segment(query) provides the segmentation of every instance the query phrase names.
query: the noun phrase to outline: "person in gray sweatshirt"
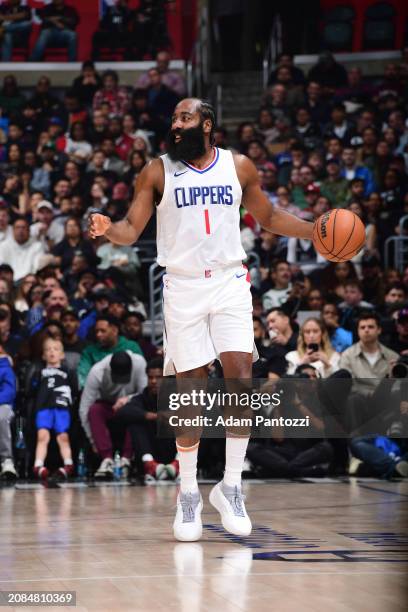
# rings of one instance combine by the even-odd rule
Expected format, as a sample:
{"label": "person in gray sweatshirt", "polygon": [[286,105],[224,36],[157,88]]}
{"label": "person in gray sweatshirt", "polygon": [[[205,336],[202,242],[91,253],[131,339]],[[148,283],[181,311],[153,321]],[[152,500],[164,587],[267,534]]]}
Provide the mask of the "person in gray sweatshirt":
{"label": "person in gray sweatshirt", "polygon": [[[142,356],[128,351],[121,351],[112,355],[108,355],[94,365],[88,374],[81,398],[79,411],[82,424],[95,452],[99,454],[102,460],[101,464],[95,474],[95,478],[113,478],[113,449],[111,436],[108,427],[108,422],[116,418],[117,411],[127,403],[134,395],[140,393],[147,385],[146,362]],[[129,431],[126,432],[122,450],[121,466],[123,474],[128,472],[133,451]]]}

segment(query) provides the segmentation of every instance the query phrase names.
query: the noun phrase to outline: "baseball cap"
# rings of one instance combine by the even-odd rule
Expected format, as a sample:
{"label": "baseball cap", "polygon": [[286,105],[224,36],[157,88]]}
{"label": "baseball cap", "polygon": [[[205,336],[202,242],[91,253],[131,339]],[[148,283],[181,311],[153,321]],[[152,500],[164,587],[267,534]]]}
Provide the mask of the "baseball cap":
{"label": "baseball cap", "polygon": [[50,201],[45,200],[41,200],[37,205],[37,210],[39,210],[42,208],[46,208],[49,210],[54,211],[53,206]]}
{"label": "baseball cap", "polygon": [[400,323],[408,321],[408,308],[403,308],[405,309],[400,310],[397,317],[397,322]]}
{"label": "baseball cap", "polygon": [[130,355],[125,351],[120,351],[112,355],[110,362],[110,366],[112,382],[117,383],[127,383],[131,380],[132,362]]}
{"label": "baseball cap", "polygon": [[61,319],[66,316],[71,316],[79,320],[79,316],[77,312],[71,307],[70,306],[63,310],[61,314]]}

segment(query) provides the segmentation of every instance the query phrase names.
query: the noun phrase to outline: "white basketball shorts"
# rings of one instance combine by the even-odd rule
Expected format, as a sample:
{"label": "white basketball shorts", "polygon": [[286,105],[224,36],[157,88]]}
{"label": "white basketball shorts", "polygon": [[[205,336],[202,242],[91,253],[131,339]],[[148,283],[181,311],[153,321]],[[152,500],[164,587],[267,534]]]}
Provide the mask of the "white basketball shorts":
{"label": "white basketball shorts", "polygon": [[201,277],[190,277],[168,272],[163,277],[164,348],[164,375],[171,375],[177,372],[184,372],[210,363],[224,351],[235,351],[253,353],[253,362],[259,357],[254,344],[252,309],[249,274],[246,268],[241,263],[233,266],[204,272]]}

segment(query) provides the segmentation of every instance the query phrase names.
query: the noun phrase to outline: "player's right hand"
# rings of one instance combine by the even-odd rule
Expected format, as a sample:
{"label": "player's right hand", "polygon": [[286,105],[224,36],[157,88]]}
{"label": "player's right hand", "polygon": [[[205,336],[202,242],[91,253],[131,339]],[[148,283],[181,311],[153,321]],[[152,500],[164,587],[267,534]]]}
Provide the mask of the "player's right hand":
{"label": "player's right hand", "polygon": [[89,215],[88,226],[88,230],[90,237],[94,239],[98,236],[101,236],[105,234],[111,225],[111,221],[109,217],[105,215],[97,213],[93,213]]}

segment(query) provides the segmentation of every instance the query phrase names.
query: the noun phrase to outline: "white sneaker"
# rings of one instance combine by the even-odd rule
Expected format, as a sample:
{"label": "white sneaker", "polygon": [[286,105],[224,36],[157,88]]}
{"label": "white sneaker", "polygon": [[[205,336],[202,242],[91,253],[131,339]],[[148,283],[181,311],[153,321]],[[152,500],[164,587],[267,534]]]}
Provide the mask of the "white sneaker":
{"label": "white sneaker", "polygon": [[175,539],[186,542],[191,541],[196,541],[200,539],[202,535],[202,529],[201,512],[203,507],[202,498],[200,492],[192,493],[182,493],[180,490],[177,500],[177,507],[176,516],[173,525],[173,530]]}
{"label": "white sneaker", "polygon": [[94,477],[98,479],[102,479],[113,478],[113,460],[110,458],[105,458],[101,463],[97,471],[95,472]]}
{"label": "white sneaker", "polygon": [[13,480],[17,478],[17,473],[12,459],[11,458],[7,458],[3,460],[1,467],[1,472],[0,477],[7,480]]}
{"label": "white sneaker", "polygon": [[221,516],[222,525],[226,531],[235,535],[242,536],[246,536],[250,535],[252,529],[252,525],[245,508],[244,502],[245,498],[241,491],[241,486],[229,487],[222,481],[213,487],[210,493],[209,500],[213,507],[217,509]]}

